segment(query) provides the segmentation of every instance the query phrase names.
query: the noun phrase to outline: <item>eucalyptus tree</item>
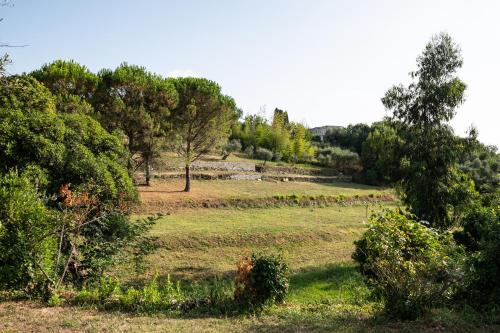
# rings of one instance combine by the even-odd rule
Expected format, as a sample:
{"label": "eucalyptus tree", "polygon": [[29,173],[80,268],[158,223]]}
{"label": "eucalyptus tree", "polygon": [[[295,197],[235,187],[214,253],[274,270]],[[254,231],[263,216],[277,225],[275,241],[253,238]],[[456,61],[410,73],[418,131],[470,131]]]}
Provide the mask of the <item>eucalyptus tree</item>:
{"label": "eucalyptus tree", "polygon": [[184,158],[186,182],[184,191],[189,192],[191,187],[190,180],[190,169],[191,163],[229,137],[231,126],[238,118],[239,114],[233,98],[222,94],[220,86],[215,82],[202,78],[196,78],[188,77],[186,78],[177,78],[173,82],[179,95],[179,104],[171,111],[171,120],[174,146],[178,153]]}
{"label": "eucalyptus tree", "polygon": [[464,92],[467,86],[456,75],[456,71],[462,66],[463,62],[460,49],[448,34],[443,33],[434,37],[426,46],[421,56],[417,57],[417,70],[409,74],[413,80],[407,87],[400,85],[390,88],[382,99],[384,106],[393,112],[393,118],[402,122],[407,127],[407,135],[401,162],[402,174],[399,184],[404,201],[417,216],[437,227],[445,228],[451,226],[459,218],[461,208],[465,207],[474,194],[473,184],[465,174],[456,169],[456,162],[467,146],[467,141],[456,137],[448,123],[456,113],[456,109],[464,102]]}
{"label": "eucalyptus tree", "polygon": [[169,120],[170,110],[177,106],[178,95],[173,84],[170,80],[149,72],[143,67],[124,63],[114,70],[102,70],[99,74],[99,84],[93,100],[94,107],[102,124],[110,131],[119,130],[126,136],[126,144],[131,154],[136,159],[129,166],[131,172],[145,163],[146,177],[146,182],[149,186],[150,178],[150,166],[152,161],[158,154],[162,143],[165,139],[170,128]]}

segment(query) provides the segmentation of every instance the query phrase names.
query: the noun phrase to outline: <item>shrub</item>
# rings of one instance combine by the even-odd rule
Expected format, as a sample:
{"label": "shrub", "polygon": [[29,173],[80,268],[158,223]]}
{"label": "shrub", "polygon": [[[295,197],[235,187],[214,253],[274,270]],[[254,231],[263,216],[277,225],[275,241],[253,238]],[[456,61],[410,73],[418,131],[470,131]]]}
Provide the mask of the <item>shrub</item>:
{"label": "shrub", "polygon": [[59,278],[66,281],[71,280],[72,284],[81,285],[87,280],[96,280],[101,276],[104,270],[115,262],[119,255],[128,251],[133,253],[137,262],[141,257],[148,253],[148,249],[143,247],[152,240],[145,234],[154,223],[158,217],[149,217],[145,219],[131,220],[127,214],[129,208],[125,205],[116,205],[103,203],[99,201],[94,189],[91,185],[87,191],[72,191],[68,185],[61,187],[59,195],[60,199],[59,205],[62,210],[62,223],[56,234],[60,235],[62,254],[65,258],[66,267],[63,269],[69,273]]}
{"label": "shrub", "polygon": [[338,147],[328,147],[328,148],[317,149],[317,158],[320,164],[330,167],[346,173],[350,173],[361,170],[359,155],[357,153],[347,150],[342,149]]}
{"label": "shrub", "polygon": [[232,139],[223,147],[222,152],[223,157],[221,158],[224,160],[228,158],[231,153],[241,151],[242,147],[241,142],[237,139]]}
{"label": "shrub", "polygon": [[253,157],[254,151],[254,147],[251,145],[247,146],[244,150],[244,152],[247,156],[248,157]]}
{"label": "shrub", "polygon": [[368,230],[364,233],[361,239],[355,242],[356,248],[352,258],[359,264],[359,269],[372,289],[374,296],[383,302],[387,313],[391,316],[402,319],[414,319],[424,314],[431,308],[441,304],[450,297],[456,284],[462,273],[460,262],[460,250],[454,243],[450,234],[442,234],[414,220],[414,216],[405,214],[396,210],[386,210],[371,217]]}
{"label": "shrub", "polygon": [[263,148],[260,147],[256,149],[254,153],[254,157],[257,159],[263,160],[266,162],[272,159],[273,158],[273,154],[270,150]]}
{"label": "shrub", "polygon": [[242,257],[237,265],[237,276],[235,282],[235,299],[245,304],[259,307],[266,304],[279,303],[283,302],[289,287],[288,276],[288,267],[280,256],[267,256],[253,253],[251,257]]}
{"label": "shrub", "polygon": [[45,207],[44,201],[37,191],[31,179],[24,175],[20,175],[16,172],[10,172],[0,177],[0,289],[24,289],[29,295],[40,295],[47,299],[50,295],[48,276],[53,276],[57,241],[50,234],[56,222],[54,213]]}
{"label": "shrub", "polygon": [[497,207],[493,206],[492,207],[477,205],[471,209],[470,213],[464,218],[464,227],[462,231],[455,233],[455,237],[459,243],[465,245],[469,252],[468,267],[464,289],[457,294],[458,298],[477,308],[488,308],[496,306],[500,306],[500,262],[499,258],[500,248],[500,216]]}

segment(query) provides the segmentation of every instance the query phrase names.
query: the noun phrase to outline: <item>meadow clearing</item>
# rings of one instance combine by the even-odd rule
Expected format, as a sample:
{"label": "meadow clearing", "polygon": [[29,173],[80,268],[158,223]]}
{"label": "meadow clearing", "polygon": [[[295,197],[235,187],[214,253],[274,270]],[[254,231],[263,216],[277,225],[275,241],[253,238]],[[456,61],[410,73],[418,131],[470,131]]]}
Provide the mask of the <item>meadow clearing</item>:
{"label": "meadow clearing", "polygon": [[[229,315],[170,313],[129,313],[121,311],[108,311],[91,307],[65,306],[51,307],[26,300],[0,302],[0,332],[35,332],[114,332],[137,331],[160,332],[173,331],[214,332],[224,331],[261,332],[322,332],[326,331],[377,332],[397,331],[418,332],[452,331],[459,332],[479,331],[490,332],[499,327],[482,326],[479,317],[463,318],[461,314],[448,310],[435,310],[431,317],[414,322],[400,322],[388,321],[379,315],[381,305],[369,298],[369,291],[351,259],[354,243],[365,229],[367,218],[372,212],[399,205],[393,190],[345,182],[329,183],[248,181],[193,181],[193,189],[191,193],[179,192],[182,180],[158,180],[150,187],[139,187],[142,206],[134,218],[141,218],[159,210],[163,213],[149,232],[155,241],[155,250],[147,255],[139,271],[131,259],[108,269],[108,275],[117,277],[126,285],[143,285],[155,277],[161,282],[169,278],[184,285],[210,286],[216,278],[230,289],[237,260],[253,251],[281,254],[291,269],[289,293],[284,304],[272,307],[259,314]],[[190,208],[183,203],[207,200],[260,199],[284,196],[315,197],[319,195],[367,198],[384,195],[394,199],[377,202],[347,202],[336,204],[299,206],[286,204],[255,208],[228,207],[222,208]],[[158,207],[157,202],[169,203],[163,211]]]}

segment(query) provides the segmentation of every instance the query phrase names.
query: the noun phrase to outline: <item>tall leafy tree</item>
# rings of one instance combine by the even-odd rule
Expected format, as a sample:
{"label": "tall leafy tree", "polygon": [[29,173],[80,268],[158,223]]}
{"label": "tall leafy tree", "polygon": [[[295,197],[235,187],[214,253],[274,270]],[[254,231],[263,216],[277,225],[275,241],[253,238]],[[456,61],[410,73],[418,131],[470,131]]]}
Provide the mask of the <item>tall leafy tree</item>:
{"label": "tall leafy tree", "polygon": [[146,182],[149,186],[150,176],[150,167],[152,159],[156,157],[170,127],[169,120],[170,110],[176,106],[178,101],[178,95],[172,81],[148,72],[142,67],[124,63],[114,70],[103,70],[99,73],[100,81],[93,102],[95,108],[98,113],[102,124],[109,130],[120,130],[125,134],[129,151],[135,159],[135,165],[130,165],[130,169],[135,169],[144,163],[146,172]]}
{"label": "tall leafy tree", "polygon": [[466,86],[456,75],[456,71],[462,66],[463,62],[460,50],[449,35],[443,33],[431,39],[417,60],[417,70],[410,74],[413,81],[409,86],[397,85],[388,90],[382,100],[385,107],[393,112],[393,118],[403,122],[409,129],[401,164],[403,173],[399,183],[404,201],[417,216],[437,227],[446,228],[458,220],[461,210],[474,194],[473,182],[455,168],[458,158],[466,147],[466,141],[456,137],[448,123],[454,117],[456,108],[463,103]]}
{"label": "tall leafy tree", "polygon": [[191,187],[190,178],[190,169],[191,163],[198,159],[201,155],[205,154],[219,143],[229,137],[231,125],[238,119],[239,115],[233,98],[222,94],[220,86],[216,82],[201,78],[190,78],[178,78],[173,81],[179,95],[179,102],[176,108],[172,109],[171,118],[174,140],[173,142],[178,153],[184,158],[186,181],[184,191],[189,192]]}
{"label": "tall leafy tree", "polygon": [[289,121],[287,112],[277,108],[274,110],[273,117],[271,127],[268,128],[269,132],[267,135],[267,142],[263,145],[266,146],[274,153],[275,159],[278,154],[283,154],[289,145],[290,137],[289,125]]}

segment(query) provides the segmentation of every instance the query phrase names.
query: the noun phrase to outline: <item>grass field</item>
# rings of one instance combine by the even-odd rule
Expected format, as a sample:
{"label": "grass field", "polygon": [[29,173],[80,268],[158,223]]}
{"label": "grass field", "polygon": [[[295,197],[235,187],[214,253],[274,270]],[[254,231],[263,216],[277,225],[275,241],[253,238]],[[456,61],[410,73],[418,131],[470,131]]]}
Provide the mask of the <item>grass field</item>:
{"label": "grass field", "polygon": [[[333,263],[349,261],[353,246],[353,242],[363,230],[367,212],[364,206],[312,208],[287,207],[260,209],[186,209],[177,211],[160,219],[151,231],[152,235],[156,236],[161,246],[154,254],[147,258],[149,267],[144,277],[150,277],[157,272],[171,275],[182,279],[200,278],[217,275],[229,275],[234,271],[236,262],[240,256],[252,251],[278,252],[282,254],[294,270],[308,269]],[[131,270],[129,266],[119,272],[119,276],[126,276]],[[380,209],[380,206],[371,206],[370,210]]]}
{"label": "grass field", "polygon": [[[149,281],[156,275],[162,280],[168,275],[186,285],[196,283],[207,284],[216,276],[229,284],[234,275],[238,258],[252,251],[281,253],[291,268],[290,289],[285,304],[272,307],[258,315],[244,315],[224,316],[171,313],[136,314],[73,306],[49,307],[30,301],[5,301],[0,303],[0,332],[252,332],[443,332],[492,332],[500,330],[499,326],[483,325],[481,316],[441,309],[434,311],[431,315],[416,322],[394,322],[380,317],[380,304],[370,299],[368,290],[351,259],[353,243],[364,231],[368,213],[384,208],[397,206],[396,202],[382,204],[362,205],[335,205],[327,207],[221,208],[176,209],[160,218],[150,231],[158,248],[146,257],[143,269],[137,272],[132,260],[109,268],[108,274],[118,277],[123,283],[140,285]],[[363,195],[392,192],[385,189],[348,183],[319,184],[315,183],[281,183],[246,181],[194,181],[192,193],[176,192],[183,184],[179,181],[157,183],[151,188],[140,187],[141,198],[146,204],[152,200],[164,201],[245,198],[264,198],[280,194],[321,195]]]}
{"label": "grass field", "polygon": [[193,180],[191,192],[187,193],[182,191],[184,187],[184,180],[180,179],[165,181],[157,181],[153,182],[152,186],[139,186],[139,192],[144,212],[159,210],[155,208],[166,206],[173,207],[188,202],[193,202],[211,200],[248,199],[268,198],[278,195],[316,196],[320,195],[331,196],[335,196],[339,195],[350,196],[358,195],[365,196],[372,194],[377,195],[393,194],[392,190],[383,188],[346,182],[321,183],[307,182],[281,182],[242,180],[221,180],[217,181]]}

